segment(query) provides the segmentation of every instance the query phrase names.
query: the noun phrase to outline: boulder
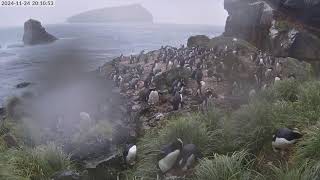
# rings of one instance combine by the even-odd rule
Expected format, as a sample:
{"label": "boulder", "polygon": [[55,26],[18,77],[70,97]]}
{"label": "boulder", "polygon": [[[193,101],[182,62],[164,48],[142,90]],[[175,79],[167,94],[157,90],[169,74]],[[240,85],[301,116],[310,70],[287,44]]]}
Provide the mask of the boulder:
{"label": "boulder", "polygon": [[117,179],[120,170],[121,171],[122,171],[124,166],[122,156],[117,154],[112,155],[107,157],[103,157],[96,159],[95,159],[88,161],[85,162],[85,167],[88,171],[90,179]]}
{"label": "boulder", "polygon": [[80,180],[81,178],[81,177],[77,172],[73,171],[60,171],[62,172],[57,172],[54,176],[53,174],[52,180]]}
{"label": "boulder", "polygon": [[208,46],[206,45],[208,44],[210,40],[209,37],[208,37],[204,35],[198,35],[196,36],[192,36],[188,39],[187,46],[190,47],[204,46]]}
{"label": "boulder", "polygon": [[5,116],[6,112],[4,107],[0,107],[0,117],[1,117]]}
{"label": "boulder", "polygon": [[320,54],[319,50],[320,44],[320,39],[316,36],[310,33],[305,32],[301,32],[296,34],[295,39],[292,44],[289,50],[289,56],[292,57],[299,59],[311,60],[320,60]]}
{"label": "boulder", "polygon": [[283,78],[287,78],[291,75],[294,74],[299,81],[304,81],[310,78],[311,72],[312,74],[312,69],[311,64],[301,61],[298,60],[293,58],[288,57],[286,58],[278,58],[276,59],[277,61],[282,63],[283,69],[283,70],[282,74]]}
{"label": "boulder", "polygon": [[31,85],[31,83],[29,82],[23,82],[18,84],[17,83],[16,88],[19,89],[25,88]]}
{"label": "boulder", "polygon": [[48,33],[45,29],[41,24],[40,22],[36,20],[30,19],[24,23],[24,30],[23,41],[25,45],[33,45],[49,43],[56,41],[57,39],[56,37]]}

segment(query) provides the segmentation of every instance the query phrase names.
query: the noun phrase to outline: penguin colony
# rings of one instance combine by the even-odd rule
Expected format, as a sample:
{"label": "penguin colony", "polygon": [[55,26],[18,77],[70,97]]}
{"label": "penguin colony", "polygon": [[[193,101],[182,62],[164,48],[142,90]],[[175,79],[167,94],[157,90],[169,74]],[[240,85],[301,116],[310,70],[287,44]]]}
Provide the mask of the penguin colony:
{"label": "penguin colony", "polygon": [[[260,51],[256,52],[247,52],[243,53],[242,50],[234,45],[221,48],[208,48],[196,47],[190,48],[182,46],[178,48],[167,46],[155,51],[147,52],[143,51],[139,54],[126,57],[122,55],[114,60],[111,65],[111,74],[109,70],[108,78],[113,80],[115,84],[120,90],[124,94],[131,97],[134,105],[143,104],[155,109],[157,113],[163,116],[170,112],[189,108],[193,105],[198,106],[199,110],[206,111],[219,101],[227,99],[227,97],[240,96],[246,95],[247,98],[253,98],[259,91],[267,89],[270,85],[285,79],[296,79],[296,75],[284,73],[285,67],[281,60]],[[159,170],[164,174],[173,169],[178,169],[185,171],[192,168],[197,159],[202,157],[194,144],[183,144],[183,140],[178,139],[168,144],[163,146],[160,150],[158,165]],[[272,146],[275,152],[285,152],[298,140],[302,138],[302,134],[295,129],[281,128],[274,135],[272,141]],[[123,155],[125,163],[130,166],[134,165],[139,153],[139,147],[133,144],[128,144],[124,149]],[[243,81],[251,83],[251,87],[243,92]],[[171,77],[166,75],[171,73],[180,75]],[[187,72],[188,76],[181,76],[182,72]],[[102,68],[110,70],[107,66]],[[238,40],[234,39],[235,44]]]}
{"label": "penguin colony", "polygon": [[[232,46],[210,48],[196,47],[190,48],[182,46],[178,48],[167,46],[155,51],[148,52],[142,51],[137,55],[131,55],[128,57],[122,55],[114,60],[111,64],[111,72],[108,68],[109,78],[113,80],[116,86],[120,88],[121,92],[133,97],[138,97],[134,104],[141,104],[145,103],[156,108],[163,106],[166,109],[161,108],[162,113],[179,110],[183,108],[189,108],[196,105],[200,109],[206,109],[209,104],[214,104],[220,101],[219,97],[234,97],[245,97],[250,98],[260,91],[265,89],[271,85],[284,79],[296,79],[296,74],[284,74],[285,68],[281,60],[260,51],[253,51],[243,50],[237,47],[236,43],[239,40],[235,38]],[[247,89],[243,87],[248,85],[243,82],[249,82],[251,87]],[[208,92],[218,96],[210,96],[206,93]],[[104,68],[109,67],[102,67],[102,73]],[[177,75],[169,76],[176,73]],[[210,103],[207,101],[215,101]]]}

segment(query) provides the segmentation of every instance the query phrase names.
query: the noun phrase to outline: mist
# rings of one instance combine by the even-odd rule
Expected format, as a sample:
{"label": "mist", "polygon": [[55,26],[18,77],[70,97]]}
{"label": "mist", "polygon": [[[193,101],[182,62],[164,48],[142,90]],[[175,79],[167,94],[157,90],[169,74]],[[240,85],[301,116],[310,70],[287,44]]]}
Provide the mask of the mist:
{"label": "mist", "polygon": [[[61,137],[68,137],[73,136],[78,133],[82,134],[89,131],[97,126],[104,126],[111,130],[116,126],[121,125],[123,121],[122,116],[123,113],[121,107],[122,102],[119,94],[115,92],[111,81],[107,81],[107,77],[101,77],[95,72],[87,72],[85,61],[89,58],[75,53],[59,53],[53,52],[48,55],[50,62],[43,65],[40,72],[35,72],[29,75],[34,78],[34,82],[37,82],[31,93],[27,92],[23,94],[21,104],[18,108],[17,112],[22,114],[21,118],[24,123],[31,131],[32,137],[36,139],[36,143],[42,143],[50,140],[55,142],[64,138]],[[80,117],[82,112],[90,114],[90,120],[86,122]],[[71,49],[76,47],[69,47]]]}
{"label": "mist", "polygon": [[104,7],[109,7],[139,3],[149,10],[153,14],[155,23],[193,24],[203,24],[224,26],[227,13],[223,7],[223,0],[201,0],[201,3],[193,0],[89,0],[56,0],[56,5],[53,7],[31,8],[15,7],[17,8],[9,7],[0,7],[0,16],[3,17],[0,27],[17,26],[22,26],[25,21],[30,18],[37,19],[46,24],[51,24],[64,23],[68,17],[81,12]]}

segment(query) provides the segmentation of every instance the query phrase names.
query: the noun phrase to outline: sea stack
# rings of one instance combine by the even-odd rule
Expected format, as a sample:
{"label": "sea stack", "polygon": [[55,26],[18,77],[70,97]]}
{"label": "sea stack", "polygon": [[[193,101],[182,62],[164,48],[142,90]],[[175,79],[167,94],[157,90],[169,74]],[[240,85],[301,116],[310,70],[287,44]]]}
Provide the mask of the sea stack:
{"label": "sea stack", "polygon": [[30,19],[24,23],[24,30],[23,41],[25,45],[33,45],[50,43],[56,41],[57,39],[56,37],[48,33],[45,29],[41,24],[40,22],[36,20]]}

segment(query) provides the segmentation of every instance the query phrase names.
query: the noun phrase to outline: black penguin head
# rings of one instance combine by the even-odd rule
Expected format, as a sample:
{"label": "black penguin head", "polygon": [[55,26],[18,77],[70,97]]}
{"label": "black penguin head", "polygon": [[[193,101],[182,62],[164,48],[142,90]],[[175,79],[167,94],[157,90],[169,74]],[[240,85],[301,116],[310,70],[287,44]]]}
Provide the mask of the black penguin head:
{"label": "black penguin head", "polygon": [[183,146],[183,141],[179,138],[178,137],[175,141],[175,142],[172,143],[172,146],[174,150],[182,150]]}
{"label": "black penguin head", "polygon": [[303,137],[302,133],[296,128],[295,127],[292,131],[294,138],[295,139],[299,139]]}
{"label": "black penguin head", "polygon": [[156,91],[156,87],[152,86],[150,86],[149,90],[150,92],[155,91]]}

